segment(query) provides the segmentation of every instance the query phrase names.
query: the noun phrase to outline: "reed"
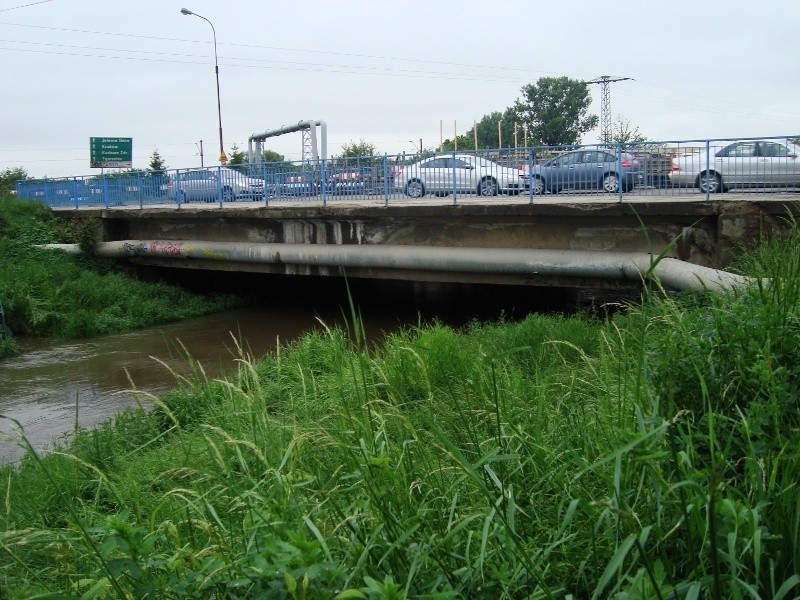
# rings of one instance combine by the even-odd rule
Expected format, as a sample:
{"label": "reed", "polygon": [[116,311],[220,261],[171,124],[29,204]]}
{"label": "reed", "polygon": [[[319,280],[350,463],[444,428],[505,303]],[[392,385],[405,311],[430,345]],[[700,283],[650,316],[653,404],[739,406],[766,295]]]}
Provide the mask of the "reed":
{"label": "reed", "polygon": [[176,375],[176,390],[156,400],[154,410],[130,412],[54,453],[1,470],[0,583],[10,599],[57,592],[73,597],[390,598],[793,598],[800,593],[797,390],[800,295],[796,275],[800,238],[795,230],[786,238],[766,244],[738,263],[743,272],[769,278],[771,283],[728,296],[647,294],[642,303],[603,321],[586,316],[531,316],[518,323],[474,324],[460,332],[433,322],[395,333],[378,346],[366,346],[359,321],[346,330],[324,327],[256,362],[238,345],[238,373],[224,380],[208,380],[198,364],[193,376]]}

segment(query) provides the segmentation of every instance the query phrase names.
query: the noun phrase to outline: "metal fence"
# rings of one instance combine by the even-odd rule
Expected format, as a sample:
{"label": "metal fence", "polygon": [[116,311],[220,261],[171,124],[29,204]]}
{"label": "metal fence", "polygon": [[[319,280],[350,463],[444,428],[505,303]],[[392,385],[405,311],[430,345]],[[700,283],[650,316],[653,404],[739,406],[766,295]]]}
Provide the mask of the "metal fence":
{"label": "metal fence", "polygon": [[328,203],[343,200],[390,204],[437,197],[453,203],[470,199],[490,201],[503,196],[530,202],[547,201],[558,195],[601,195],[621,202],[633,197],[682,195],[695,198],[732,190],[765,192],[800,191],[800,135],[796,136],[669,141],[600,145],[558,146],[450,151],[328,159],[314,162],[284,162],[172,170],[161,172],[131,171],[93,176],[21,181],[17,183],[17,196],[42,202],[54,208],[173,205],[208,203],[256,202],[266,205],[283,202]]}

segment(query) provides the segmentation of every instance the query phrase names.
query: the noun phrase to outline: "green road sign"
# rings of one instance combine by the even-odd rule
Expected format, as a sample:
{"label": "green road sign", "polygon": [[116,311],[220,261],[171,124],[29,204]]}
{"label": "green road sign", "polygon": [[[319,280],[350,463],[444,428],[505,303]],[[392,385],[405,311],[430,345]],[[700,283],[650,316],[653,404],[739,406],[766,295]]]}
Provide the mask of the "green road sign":
{"label": "green road sign", "polygon": [[90,168],[132,168],[132,138],[110,137],[90,137]]}

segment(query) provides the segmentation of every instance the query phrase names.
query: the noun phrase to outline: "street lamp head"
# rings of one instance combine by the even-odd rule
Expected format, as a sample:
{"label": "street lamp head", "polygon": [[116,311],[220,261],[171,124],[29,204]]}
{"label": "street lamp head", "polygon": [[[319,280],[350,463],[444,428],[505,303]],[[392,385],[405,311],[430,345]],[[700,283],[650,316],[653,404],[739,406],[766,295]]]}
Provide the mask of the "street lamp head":
{"label": "street lamp head", "polygon": [[181,8],[180,10],[181,14],[186,15],[193,15],[194,13],[188,9],[186,8]]}

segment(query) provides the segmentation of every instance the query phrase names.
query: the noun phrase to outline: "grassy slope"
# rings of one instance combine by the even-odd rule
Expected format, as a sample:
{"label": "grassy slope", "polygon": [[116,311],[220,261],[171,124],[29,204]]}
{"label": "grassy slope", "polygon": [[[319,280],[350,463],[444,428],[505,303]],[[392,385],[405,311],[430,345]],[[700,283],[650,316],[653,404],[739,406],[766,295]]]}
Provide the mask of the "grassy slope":
{"label": "grassy slope", "polygon": [[240,301],[230,296],[205,297],[188,293],[176,286],[141,282],[127,277],[119,271],[113,262],[76,257],[37,248],[37,244],[66,242],[75,243],[81,239],[93,236],[92,223],[81,228],[56,218],[42,205],[5,196],[0,198],[0,300],[5,308],[7,321],[16,335],[31,334],[60,337],[85,337],[123,331],[204,314],[233,306]]}
{"label": "grassy slope", "polygon": [[150,412],[128,412],[104,428],[80,434],[73,446],[41,460],[29,455],[19,469],[2,471],[0,488],[5,490],[0,520],[0,586],[10,598],[61,590],[86,597],[186,597],[431,598],[669,598],[797,597],[800,585],[797,397],[800,384],[800,237],[795,231],[789,239],[763,247],[741,262],[743,272],[772,278],[771,285],[730,296],[655,297],[610,321],[532,316],[520,323],[477,324],[464,334],[436,325],[396,333],[378,348],[364,349],[358,330],[313,333],[259,362],[243,355],[239,376],[219,382],[185,379]]}

